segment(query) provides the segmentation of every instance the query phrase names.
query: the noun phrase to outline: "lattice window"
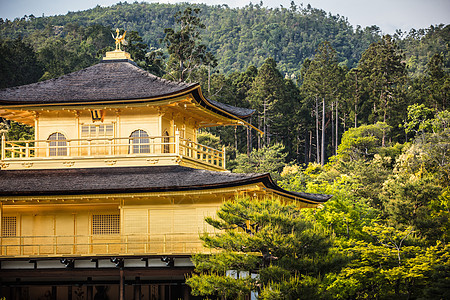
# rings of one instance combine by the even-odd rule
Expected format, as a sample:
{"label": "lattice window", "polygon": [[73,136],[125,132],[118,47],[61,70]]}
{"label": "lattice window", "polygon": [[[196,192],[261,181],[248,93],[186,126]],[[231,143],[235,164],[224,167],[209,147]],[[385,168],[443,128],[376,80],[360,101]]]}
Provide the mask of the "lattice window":
{"label": "lattice window", "polygon": [[150,143],[149,137],[146,131],[142,130],[134,130],[130,136],[130,143],[131,145],[129,151],[131,154],[136,153],[150,153],[150,147],[149,143]]}
{"label": "lattice window", "polygon": [[49,151],[49,155],[52,156],[66,156],[67,154],[67,146],[66,137],[61,133],[58,132],[51,134],[48,139],[50,142],[48,143],[50,148]]}
{"label": "lattice window", "polygon": [[114,214],[110,215],[93,215],[92,218],[92,233],[95,235],[104,235],[119,234],[120,232],[120,216],[117,214]]}
{"label": "lattice window", "polygon": [[2,219],[2,236],[7,237],[11,237],[16,236],[17,232],[17,221],[15,216],[4,216]]}
{"label": "lattice window", "polygon": [[105,138],[114,137],[114,128],[113,124],[88,124],[86,125],[82,125],[81,128],[81,137],[84,138]]}
{"label": "lattice window", "polygon": [[169,134],[166,130],[163,135],[164,136],[163,141],[164,144],[163,149],[163,153],[170,153],[170,141]]}

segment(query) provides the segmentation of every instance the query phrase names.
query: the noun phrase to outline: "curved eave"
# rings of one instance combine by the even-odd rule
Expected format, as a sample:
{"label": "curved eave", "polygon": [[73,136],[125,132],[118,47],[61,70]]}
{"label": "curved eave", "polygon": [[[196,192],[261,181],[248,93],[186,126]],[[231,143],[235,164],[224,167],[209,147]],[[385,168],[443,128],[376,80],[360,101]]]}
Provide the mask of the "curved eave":
{"label": "curved eave", "polygon": [[161,95],[150,97],[129,98],[125,99],[124,98],[97,100],[93,101],[88,99],[71,102],[70,101],[64,102],[47,103],[42,101],[36,101],[30,102],[22,101],[21,104],[17,104],[17,102],[10,101],[0,100],[0,108],[9,109],[30,109],[34,108],[55,107],[61,107],[74,106],[76,107],[89,105],[96,106],[115,105],[140,103],[155,102],[161,100],[168,100],[186,95],[195,90],[199,88],[199,84],[195,84],[185,88],[178,91]]}
{"label": "curved eave", "polygon": [[[253,176],[242,179],[225,182],[209,184],[202,184],[182,186],[164,186],[141,188],[131,188],[121,189],[108,188],[107,194],[113,194],[117,195],[124,194],[136,194],[136,195],[148,193],[183,192],[206,190],[216,190],[242,187],[257,184],[262,184],[266,190],[285,198],[303,203],[312,206],[317,206],[326,202],[333,196],[329,195],[325,195],[311,194],[291,192],[283,189],[274,183],[269,173]],[[103,189],[84,189],[84,190],[34,191],[13,191],[5,192],[0,191],[0,197],[30,197],[53,196],[66,196],[99,195],[104,195],[106,191]]]}
{"label": "curved eave", "polygon": [[111,105],[124,105],[137,104],[154,103],[160,101],[165,101],[187,96],[191,94],[196,103],[201,107],[222,117],[232,120],[231,125],[243,125],[248,126],[261,133],[263,132],[243,119],[251,115],[254,111],[249,114],[243,115],[237,115],[223,109],[215,105],[206,99],[202,94],[200,85],[197,83],[179,91],[154,97],[130,99],[114,99],[90,101],[65,102],[53,103],[48,103],[35,101],[31,103],[24,103],[18,104],[14,102],[0,100],[0,117],[17,121],[30,125],[34,125],[33,115],[30,111],[47,108],[72,107],[81,107],[90,106],[94,107],[98,106],[103,107]]}
{"label": "curved eave", "polygon": [[246,118],[250,116],[254,113],[254,109],[250,114],[247,114],[243,116],[238,116],[231,113],[223,109],[216,106],[203,96],[200,86],[199,85],[197,92],[194,96],[199,104],[203,107],[212,110],[221,115],[224,116],[228,117],[236,121],[235,125],[243,125],[248,126],[259,132],[260,134],[264,134],[263,133],[262,131],[251,124],[245,121],[244,118]]}
{"label": "curved eave", "polygon": [[309,204],[316,205],[322,204],[328,201],[333,195],[330,195],[302,193],[288,191],[280,187],[274,182],[269,173],[261,175],[261,182],[270,190],[276,194],[287,198]]}

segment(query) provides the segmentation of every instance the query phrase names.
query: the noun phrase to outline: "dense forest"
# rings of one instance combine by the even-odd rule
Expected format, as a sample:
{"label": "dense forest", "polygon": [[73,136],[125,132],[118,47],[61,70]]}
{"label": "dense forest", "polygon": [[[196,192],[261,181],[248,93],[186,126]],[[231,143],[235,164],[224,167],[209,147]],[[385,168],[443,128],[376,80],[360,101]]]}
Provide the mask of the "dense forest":
{"label": "dense forest", "polygon": [[[450,166],[449,57],[450,25],[441,25],[383,36],[378,27],[352,28],[344,17],[331,15],[319,9],[292,4],[289,8],[265,8],[262,4],[233,9],[226,6],[150,4],[135,2],[50,17],[25,16],[15,20],[0,20],[0,89],[56,77],[95,64],[112,45],[111,28],[127,29],[128,51],[141,68],[167,79],[201,82],[204,94],[210,99],[233,105],[256,109],[250,122],[262,131],[263,135],[243,127],[212,128],[201,132],[199,142],[218,148],[227,146],[228,168],[234,172],[270,172],[279,185],[289,190],[334,195],[322,208],[298,213],[293,207],[271,200],[257,205],[245,198],[224,206],[218,215],[222,220],[206,220],[220,230],[241,227],[248,222],[255,227],[241,232],[228,231],[216,238],[202,236],[207,246],[224,249],[221,255],[194,258],[198,274],[187,280],[197,294],[236,298],[257,289],[261,299],[450,299],[450,189]],[[32,132],[31,128],[10,122],[8,139],[28,138]],[[258,277],[233,278],[224,276],[227,269],[241,271],[258,270]],[[280,212],[274,218],[267,218],[275,211]]]}

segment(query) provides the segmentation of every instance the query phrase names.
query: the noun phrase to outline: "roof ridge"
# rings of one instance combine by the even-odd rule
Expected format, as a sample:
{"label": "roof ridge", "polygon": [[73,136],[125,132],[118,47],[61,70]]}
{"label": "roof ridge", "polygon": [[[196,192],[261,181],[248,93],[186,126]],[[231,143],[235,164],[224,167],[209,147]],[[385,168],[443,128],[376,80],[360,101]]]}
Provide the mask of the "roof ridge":
{"label": "roof ridge", "polygon": [[136,65],[133,65],[142,73],[146,76],[159,81],[170,84],[174,84],[179,86],[188,87],[196,84],[198,83],[188,83],[181,81],[176,81],[163,78],[155,75],[151,73]]}

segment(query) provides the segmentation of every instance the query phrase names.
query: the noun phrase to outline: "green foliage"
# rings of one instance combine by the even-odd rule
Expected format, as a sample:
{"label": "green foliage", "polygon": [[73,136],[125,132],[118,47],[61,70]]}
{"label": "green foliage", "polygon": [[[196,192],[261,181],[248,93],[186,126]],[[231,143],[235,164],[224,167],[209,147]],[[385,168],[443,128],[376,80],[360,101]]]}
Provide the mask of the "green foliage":
{"label": "green foliage", "polygon": [[321,43],[313,60],[307,66],[302,77],[302,88],[309,98],[317,98],[321,101],[322,99],[329,100],[336,96],[338,85],[340,81],[339,74],[339,68],[337,62],[337,56],[335,51],[328,42]]}
{"label": "green foliage", "polygon": [[[258,118],[258,126],[264,133],[261,144],[266,145],[271,145],[273,141],[278,142],[283,141],[283,144],[287,144],[291,145],[293,136],[288,132],[297,127],[296,120],[298,119],[299,101],[300,96],[297,87],[288,79],[285,80],[277,68],[276,63],[273,58],[268,58],[258,70],[251,85],[247,90],[247,95],[246,100],[256,112],[254,117]],[[291,118],[285,118],[288,114]],[[244,80],[243,84],[247,83]]]}
{"label": "green foliage", "polygon": [[343,134],[341,142],[338,148],[336,159],[347,161],[372,158],[376,154],[382,143],[382,139],[384,134],[389,131],[390,127],[386,123],[378,122],[375,124],[360,126],[356,128],[351,128]]}
{"label": "green foliage", "polygon": [[273,144],[275,145],[263,147],[257,150],[255,149],[251,152],[249,157],[245,154],[238,154],[235,161],[235,166],[232,172],[241,173],[264,173],[269,172],[276,179],[280,176],[278,175],[285,163],[285,158],[287,154],[284,151],[284,146],[281,144]]}
{"label": "green foliage", "polygon": [[283,172],[281,181],[279,181],[279,185],[285,189],[299,192],[320,193],[333,195],[323,208],[310,212],[306,212],[306,214],[312,214],[312,217],[325,228],[329,229],[337,238],[361,238],[367,236],[363,231],[363,227],[369,225],[371,221],[380,216],[381,212],[370,205],[369,198],[360,197],[354,192],[365,187],[359,182],[359,178],[331,170],[327,172],[318,164],[310,164],[304,171],[298,168],[290,174]]}
{"label": "green foliage", "polygon": [[253,279],[249,277],[236,279],[231,277],[217,275],[215,274],[202,274],[201,276],[197,275],[194,275],[186,280],[186,284],[190,286],[192,291],[192,295],[197,296],[214,295],[218,295],[227,299],[245,299],[244,297],[250,293],[254,289],[255,283]]}
{"label": "green foliage", "polygon": [[231,9],[226,5],[209,6],[204,4],[196,5],[185,3],[178,4],[150,3],[131,3],[122,2],[109,7],[96,7],[85,11],[71,12],[65,15],[46,17],[27,17],[13,21],[7,20],[0,24],[0,29],[5,37],[17,38],[19,35],[28,36],[47,27],[56,28],[71,23],[87,27],[94,24],[101,24],[114,28],[118,28],[141,33],[145,44],[156,49],[163,48],[160,42],[165,36],[164,29],[176,27],[176,22],[173,17],[178,11],[184,11],[188,6],[202,11],[198,14],[205,26],[205,30],[200,33],[201,38],[218,60],[218,69],[225,73],[246,70],[249,65],[261,66],[267,57],[271,57],[280,62],[280,69],[285,73],[297,73],[304,59],[312,56],[319,43],[327,39],[338,52],[340,60],[350,67],[355,66],[362,52],[373,42],[379,40],[379,29],[375,27],[353,29],[344,16],[330,15],[319,9],[294,5],[290,8],[266,8],[258,4],[249,4],[242,8]]}
{"label": "green foliage", "polygon": [[36,54],[30,45],[25,42],[20,38],[13,40],[7,40],[0,39],[0,84],[0,88],[12,87],[37,82],[43,73],[42,67],[37,58]]}
{"label": "green foliage", "polygon": [[[337,107],[337,100],[340,96],[342,88],[342,83],[344,76],[343,69],[338,66],[336,51],[328,42],[324,42],[319,45],[316,54],[313,59],[303,66],[302,71],[302,83],[301,90],[310,104],[310,110],[315,112],[315,124],[316,130],[317,154],[316,161],[324,165],[326,157],[326,115],[331,107],[332,121],[334,117],[334,113],[333,109],[336,104]],[[319,119],[321,119],[321,137],[319,137]],[[336,141],[332,138],[332,145]],[[333,137],[336,132],[332,130]],[[332,128],[335,125],[333,121]],[[321,103],[321,108],[318,107]]]}
{"label": "green foliage", "polygon": [[47,26],[43,31],[36,31],[24,39],[32,43],[37,54],[38,60],[43,67],[45,72],[39,80],[45,80],[57,77],[72,72],[88,67],[98,62],[100,57],[97,55],[103,53],[102,49],[111,45],[111,28],[96,24],[85,27],[77,24],[68,23],[63,26]]}
{"label": "green foliage", "polygon": [[[393,127],[406,117],[400,113],[405,111],[399,108],[404,104],[403,90],[406,79],[406,68],[403,62],[403,54],[391,36],[387,35],[379,42],[371,44],[369,48],[364,52],[358,65],[362,77],[363,87],[367,97],[367,104],[373,107],[372,113],[369,117],[369,122],[378,121],[382,121]],[[383,134],[383,147],[386,138]]]}
{"label": "green foliage", "polygon": [[212,148],[217,149],[221,149],[221,144],[220,137],[215,135],[208,132],[199,132],[197,136],[197,142],[200,144],[205,145]]}
{"label": "green foliage", "polygon": [[33,127],[19,123],[14,121],[10,121],[9,123],[8,130],[6,134],[7,140],[13,141],[26,140],[34,140],[34,127]]}
{"label": "green foliage", "polygon": [[[449,267],[448,243],[450,224],[449,206],[450,200],[445,170],[447,164],[446,151],[437,151],[434,146],[442,150],[449,139],[436,137],[444,134],[448,125],[446,111],[424,120],[428,123],[416,136],[412,143],[401,146],[381,147],[382,129],[375,126],[367,128],[366,126],[350,130],[344,134],[341,151],[326,165],[310,164],[304,169],[297,166],[287,166],[282,173],[282,180],[278,183],[285,189],[304,192],[332,194],[332,198],[320,209],[309,211],[305,214],[333,233],[335,237],[330,252],[336,257],[332,264],[328,265],[328,271],[315,290],[320,291],[322,297],[328,297],[334,299],[428,299],[443,299],[448,295]],[[349,152],[355,151],[354,147],[364,143],[356,143],[361,136],[372,136],[377,138],[370,141],[368,149],[372,149],[374,155],[354,155],[350,160]],[[437,164],[434,156],[440,157],[442,164]],[[425,119],[418,118],[414,128]]]}
{"label": "green foliage", "polygon": [[[260,291],[262,299],[287,299],[291,296],[295,298],[302,294],[317,295],[317,287],[320,281],[318,276],[323,266],[319,258],[327,255],[331,242],[325,231],[316,226],[312,220],[305,218],[295,204],[284,204],[277,200],[266,198],[262,199],[238,198],[233,201],[224,203],[217,213],[217,218],[206,218],[206,222],[221,232],[214,235],[204,233],[201,237],[207,247],[221,250],[217,254],[205,255],[196,255],[193,260],[198,273],[187,280],[195,295],[231,297],[237,299],[250,291]],[[252,273],[258,275],[250,277]]]}
{"label": "green foliage", "polygon": [[385,203],[386,211],[389,216],[389,221],[398,226],[413,226],[417,233],[433,241],[440,238],[439,225],[444,220],[440,219],[430,219],[430,202],[437,200],[441,192],[441,188],[434,178],[430,176],[422,177],[403,173],[389,178],[384,184],[381,196]]}
{"label": "green foliage", "polygon": [[398,167],[399,172],[404,172],[416,175],[420,173],[431,174],[444,185],[450,185],[450,170],[449,166],[450,156],[450,112],[446,110],[435,114],[434,118],[418,122],[420,130],[416,135],[413,143],[408,146],[399,158]]}
{"label": "green foliage", "polygon": [[[348,252],[353,259],[346,267],[342,269],[336,277],[329,277],[331,282],[325,290],[336,299],[425,299],[428,293],[434,294],[435,299],[444,299],[449,290],[447,286],[443,286],[442,282],[448,282],[450,275],[440,272],[443,276],[438,284],[434,284],[433,277],[437,270],[448,270],[449,260],[449,247],[440,243],[426,248],[421,248],[413,244],[410,230],[400,231],[390,227],[375,224],[370,228],[364,229],[374,236],[374,242],[349,241],[343,250]],[[430,283],[433,287],[429,288]]]}
{"label": "green foliage", "polygon": [[407,113],[408,111],[407,121],[404,126],[405,126],[405,131],[407,134],[412,133],[418,134],[419,133],[423,133],[430,130],[431,126],[431,122],[429,116],[433,114],[433,110],[426,107],[425,104],[414,104],[409,106],[408,105]]}
{"label": "green foliage", "polygon": [[443,65],[443,69],[447,74],[450,66],[449,61],[448,50],[443,49],[448,46],[448,39],[450,26],[442,24],[436,26],[431,26],[425,29],[412,29],[407,35],[402,38],[400,37],[396,37],[400,47],[404,50],[408,69],[413,77],[418,78],[422,76],[427,70],[427,66],[431,57],[432,57],[437,53],[443,53],[442,61]]}
{"label": "green foliage", "polygon": [[215,66],[215,57],[209,52],[208,52],[205,45],[200,43],[201,38],[200,34],[200,30],[205,28],[205,26],[197,15],[200,13],[200,8],[195,8],[187,7],[183,13],[179,12],[175,14],[176,23],[180,25],[180,29],[176,31],[171,28],[167,28],[164,30],[165,36],[163,40],[167,48],[169,55],[169,59],[167,67],[168,74],[173,79],[181,81],[190,81],[191,73],[196,70],[202,65],[211,65]]}

